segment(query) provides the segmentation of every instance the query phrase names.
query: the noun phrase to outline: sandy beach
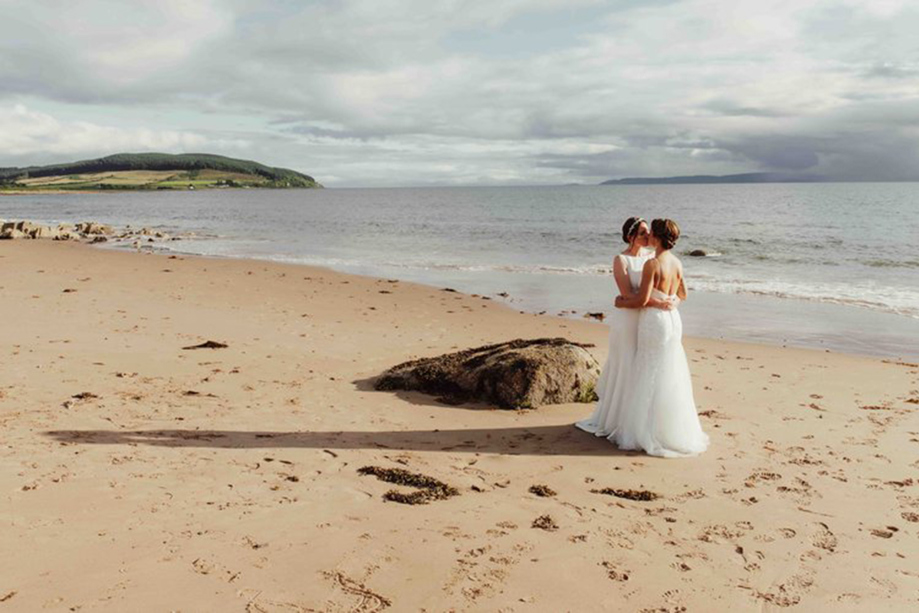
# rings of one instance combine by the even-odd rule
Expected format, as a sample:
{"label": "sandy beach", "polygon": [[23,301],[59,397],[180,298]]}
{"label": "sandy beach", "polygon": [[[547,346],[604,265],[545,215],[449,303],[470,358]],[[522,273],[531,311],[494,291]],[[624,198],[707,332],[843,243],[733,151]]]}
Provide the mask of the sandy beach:
{"label": "sandy beach", "polygon": [[[916,610],[919,599],[919,366],[909,361],[687,338],[696,399],[712,448],[697,459],[666,460],[624,452],[571,426],[592,411],[588,404],[559,405],[518,412],[442,404],[423,394],[372,391],[372,379],[399,362],[514,338],[563,337],[594,345],[596,359],[605,359],[607,328],[603,324],[521,313],[495,301],[398,281],[346,275],[323,269],[249,261],[107,251],[69,243],[6,241],[0,243],[0,491],[0,543],[0,611],[577,611]],[[383,500],[393,486],[357,471],[364,466],[399,468],[433,477],[459,489],[460,495],[416,507]],[[648,491],[660,497],[642,502],[599,493],[605,488]],[[211,339],[227,348],[184,350]],[[532,485],[547,485],[555,496],[535,496]]]}

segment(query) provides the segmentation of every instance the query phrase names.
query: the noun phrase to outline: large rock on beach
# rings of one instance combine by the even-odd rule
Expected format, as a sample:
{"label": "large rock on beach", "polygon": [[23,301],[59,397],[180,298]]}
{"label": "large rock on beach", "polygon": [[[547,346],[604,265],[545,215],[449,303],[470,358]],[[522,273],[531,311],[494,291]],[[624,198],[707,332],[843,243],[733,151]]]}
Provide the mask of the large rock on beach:
{"label": "large rock on beach", "polygon": [[469,401],[485,402],[506,409],[527,409],[549,404],[596,401],[595,387],[600,373],[600,365],[586,349],[589,345],[578,344],[563,338],[544,338],[532,340],[521,339],[403,363],[390,369],[377,379],[374,387],[378,390],[416,390],[439,396],[439,400],[453,404]]}

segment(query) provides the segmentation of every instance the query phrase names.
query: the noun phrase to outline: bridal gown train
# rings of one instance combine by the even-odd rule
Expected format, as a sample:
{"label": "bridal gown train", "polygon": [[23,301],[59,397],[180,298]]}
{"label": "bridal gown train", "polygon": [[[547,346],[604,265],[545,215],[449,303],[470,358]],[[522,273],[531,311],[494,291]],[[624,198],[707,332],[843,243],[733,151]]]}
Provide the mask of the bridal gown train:
{"label": "bridal gown train", "polygon": [[[597,383],[596,390],[599,398],[594,411],[590,417],[574,424],[579,428],[597,436],[608,436],[616,431],[626,398],[626,393],[632,373],[635,354],[640,311],[635,309],[617,309],[610,314],[609,350],[607,359]],[[635,256],[621,255],[625,260],[625,266],[633,292],[637,292],[640,285],[644,265],[650,256],[644,255]]]}
{"label": "bridal gown train", "polygon": [[[666,311],[654,308],[646,308],[639,311],[637,338],[634,362],[625,400],[615,429],[608,438],[622,449],[641,449],[650,455],[665,457],[677,457],[699,454],[707,449],[710,439],[701,428],[693,396],[692,385],[686,356],[682,344],[682,322],[678,309]],[[663,299],[670,297],[655,288],[651,296]]]}

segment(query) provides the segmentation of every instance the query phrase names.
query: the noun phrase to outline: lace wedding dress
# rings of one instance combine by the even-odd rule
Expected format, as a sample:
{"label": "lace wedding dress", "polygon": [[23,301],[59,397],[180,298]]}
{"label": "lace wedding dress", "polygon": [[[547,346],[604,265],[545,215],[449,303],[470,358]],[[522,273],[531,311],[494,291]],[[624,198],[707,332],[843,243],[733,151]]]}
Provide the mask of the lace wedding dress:
{"label": "lace wedding dress", "polygon": [[[598,436],[608,436],[616,431],[626,400],[626,393],[632,374],[635,354],[640,311],[636,309],[617,309],[610,314],[609,350],[608,357],[597,383],[596,390],[599,398],[592,416],[575,424],[578,428]],[[633,292],[637,292],[641,282],[644,265],[651,255],[630,256],[622,254],[629,279]]]}
{"label": "lace wedding dress", "polygon": [[[682,344],[682,323],[678,309],[667,311],[654,308],[639,309],[636,350],[623,407],[619,409],[615,427],[608,438],[622,449],[642,449],[651,456],[676,457],[699,454],[707,449],[710,439],[702,430],[695,405],[687,359]],[[654,298],[666,299],[671,297],[656,289],[651,292]]]}

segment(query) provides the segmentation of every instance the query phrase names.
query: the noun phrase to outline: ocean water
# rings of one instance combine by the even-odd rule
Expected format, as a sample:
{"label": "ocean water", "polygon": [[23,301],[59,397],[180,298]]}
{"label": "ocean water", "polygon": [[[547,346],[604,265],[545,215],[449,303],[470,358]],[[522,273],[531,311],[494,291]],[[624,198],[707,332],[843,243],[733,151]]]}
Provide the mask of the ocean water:
{"label": "ocean water", "polygon": [[0,196],[0,219],[29,219],[50,223],[96,220],[117,225],[150,226],[172,233],[197,233],[197,237],[162,244],[162,249],[213,256],[253,258],[325,266],[342,271],[408,280],[492,296],[506,291],[505,301],[522,311],[575,314],[610,310],[615,288],[609,273],[613,256],[625,247],[619,235],[622,222],[631,215],[674,218],[683,230],[675,253],[705,248],[711,257],[683,257],[691,297],[681,308],[687,334],[887,356],[919,356],[919,183],[835,183],[809,184],[521,187],[287,190],[226,190],[179,192]]}

